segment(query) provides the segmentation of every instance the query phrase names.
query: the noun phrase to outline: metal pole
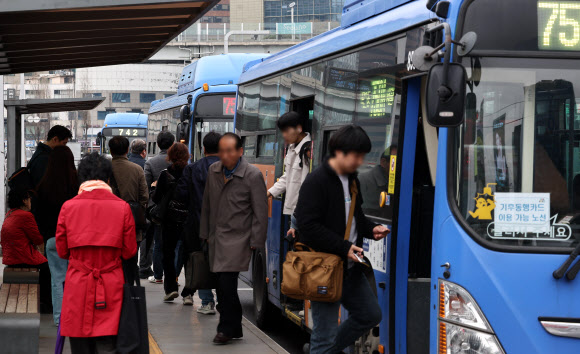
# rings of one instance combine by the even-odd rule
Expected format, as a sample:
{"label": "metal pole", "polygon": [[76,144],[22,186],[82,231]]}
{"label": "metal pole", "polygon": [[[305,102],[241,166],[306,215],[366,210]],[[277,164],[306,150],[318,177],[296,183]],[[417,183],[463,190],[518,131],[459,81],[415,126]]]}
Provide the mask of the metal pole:
{"label": "metal pole", "polygon": [[6,158],[5,143],[4,120],[5,122],[4,111],[4,76],[0,74],[0,87],[2,92],[0,95],[0,105],[2,121],[0,125],[0,177],[2,182],[0,185],[0,219],[3,224],[4,219],[6,202],[6,195],[5,164]]}
{"label": "metal pole", "polygon": [[291,15],[292,31],[292,40],[295,40],[295,34],[294,17],[294,7],[291,7]]}
{"label": "metal pole", "polygon": [[[22,120],[20,123],[20,133],[21,137],[20,142],[21,142],[20,147],[20,163],[21,161],[20,167],[22,167],[26,166],[25,147],[25,132],[24,128],[25,124]],[[21,73],[20,76],[20,97],[18,97],[22,100],[25,99],[25,86],[24,73]],[[39,82],[39,87],[40,85],[40,77],[38,78]]]}
{"label": "metal pole", "polygon": [[235,35],[266,35],[270,32],[265,30],[261,31],[256,31],[248,30],[246,31],[231,31],[227,33],[224,37],[224,54],[228,54],[229,52],[229,40],[230,36]]}

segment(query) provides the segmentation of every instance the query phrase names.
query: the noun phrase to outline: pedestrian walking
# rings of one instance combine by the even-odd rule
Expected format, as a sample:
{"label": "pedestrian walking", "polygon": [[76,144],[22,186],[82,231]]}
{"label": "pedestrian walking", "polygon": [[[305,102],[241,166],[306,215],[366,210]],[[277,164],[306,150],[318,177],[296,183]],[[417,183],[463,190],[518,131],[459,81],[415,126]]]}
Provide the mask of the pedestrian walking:
{"label": "pedestrian walking", "polygon": [[56,146],[52,151],[49,158],[47,171],[36,190],[35,209],[34,214],[40,232],[44,239],[51,278],[51,291],[54,323],[58,326],[60,317],[63,293],[63,286],[68,265],[68,261],[59,257],[56,248],[55,236],[59,214],[63,204],[77,195],[79,186],[76,168],[74,162],[74,156],[71,150],[65,146]]}
{"label": "pedestrian walking", "polygon": [[217,282],[217,306],[220,316],[217,332],[213,342],[217,344],[226,344],[234,338],[242,338],[242,309],[237,290],[239,272],[248,270],[253,250],[257,248],[264,248],[267,234],[268,203],[264,178],[259,169],[242,158],[243,152],[241,137],[232,133],[226,133],[219,140],[219,161],[210,166],[203,196],[200,237],[208,242],[210,270],[216,274]]}
{"label": "pedestrian walking", "polygon": [[[139,245],[139,277],[142,279],[146,279],[151,276],[153,276],[153,270],[151,269],[153,260],[151,244],[153,243],[154,233],[154,228],[153,224],[149,223],[145,231],[144,240]],[[128,160],[138,165],[144,169],[146,161],[147,152],[146,147],[146,142],[141,139],[136,139],[131,142],[130,148],[130,152],[128,156]]]}
{"label": "pedestrian walking", "polygon": [[39,142],[33,155],[28,163],[27,167],[30,173],[32,184],[34,188],[38,185],[44,176],[48,166],[48,162],[51,151],[57,146],[65,146],[72,137],[71,131],[66,127],[59,125],[55,125],[48,132],[46,141],[45,143]]}
{"label": "pedestrian walking", "polygon": [[[182,237],[183,227],[187,213],[185,206],[177,210],[175,206],[177,201],[176,189],[178,180],[181,178],[183,171],[188,162],[190,156],[189,151],[186,145],[182,143],[175,143],[169,149],[167,153],[167,158],[172,164],[160,174],[152,199],[155,204],[161,204],[164,199],[169,200],[162,224],[162,234],[163,240],[162,249],[163,253],[164,285],[165,295],[163,299],[164,302],[171,302],[178,297],[177,268],[175,261],[177,256],[176,253],[178,242]],[[182,218],[178,218],[181,214]]]}
{"label": "pedestrian walking", "polygon": [[[151,193],[152,191],[152,184],[157,181],[161,172],[169,167],[170,163],[167,159],[167,150],[175,143],[175,136],[168,131],[161,131],[158,135],[156,141],[160,152],[155,156],[146,161],[144,171],[147,184]],[[153,270],[154,274],[147,279],[151,282],[159,284],[163,283],[162,241],[162,231],[160,225],[151,224],[153,231]],[[151,200],[148,207],[151,207],[152,202]],[[151,241],[148,248],[148,250],[151,246]]]}
{"label": "pedestrian walking", "polygon": [[71,353],[116,353],[116,337],[118,333],[123,297],[123,288],[125,280],[121,261],[131,259],[137,252],[134,219],[130,205],[113,194],[111,187],[106,183],[112,178],[112,164],[106,157],[93,153],[83,158],[79,166],[78,175],[81,183],[78,196],[64,203],[59,216],[56,235],[56,245],[59,256],[69,260],[64,293],[60,325],[61,335],[70,338]]}
{"label": "pedestrian walking", "polygon": [[40,306],[41,313],[51,313],[50,278],[48,263],[47,259],[43,255],[44,241],[39,231],[33,215],[30,211],[31,209],[31,192],[18,189],[12,189],[8,194],[8,204],[9,210],[6,215],[2,226],[0,242],[3,254],[2,263],[10,268],[39,268]]}
{"label": "pedestrian walking", "polygon": [[[378,240],[387,236],[389,230],[384,226],[373,223],[362,212],[362,198],[355,198],[355,204],[349,237],[345,240],[346,225],[351,206],[352,191],[360,190],[360,184],[355,173],[362,164],[365,156],[371,149],[371,141],[361,126],[347,125],[336,131],[331,138],[328,147],[331,156],[325,163],[307,176],[300,190],[296,211],[296,217],[301,241],[317,251],[341,256],[345,261],[345,268],[341,300],[335,303],[311,301],[313,327],[310,346],[310,354],[337,353],[352,344],[362,335],[381,322],[381,309],[369,282],[363,272],[359,259],[363,259],[362,250],[363,237]],[[338,316],[341,303],[348,312],[348,318],[338,326]]]}
{"label": "pedestrian walking", "polygon": [[[209,132],[203,139],[203,147],[204,157],[196,162],[190,164],[185,167],[181,179],[179,179],[177,188],[179,200],[188,207],[188,216],[184,225],[183,242],[183,259],[187,261],[191,253],[202,250],[199,234],[203,195],[210,166],[219,161],[218,151],[221,134],[214,132]],[[199,293],[202,303],[196,312],[208,315],[216,313],[214,297],[212,289],[199,289]],[[192,289],[184,287],[181,293],[184,305],[189,306],[193,306],[193,297],[196,289]],[[185,266],[186,276],[189,269],[186,261]]]}
{"label": "pedestrian walking", "polygon": [[[120,198],[129,203],[138,203],[141,207],[144,214],[148,202],[149,194],[145,178],[143,169],[128,160],[127,156],[129,148],[129,140],[125,137],[119,136],[115,136],[108,142],[112,157],[112,169],[113,173],[111,182],[113,190]],[[141,243],[143,230],[137,228],[136,233],[136,241]]]}
{"label": "pedestrian walking", "polygon": [[303,182],[310,170],[310,165],[311,139],[310,134],[304,131],[304,118],[297,112],[292,111],[283,114],[277,122],[278,127],[282,133],[283,139],[288,146],[284,162],[284,173],[272,187],[267,191],[268,197],[277,197],[285,192],[285,199],[284,203],[283,214],[289,216],[291,220],[290,227],[287,234],[295,237],[296,225],[294,212],[298,198],[300,188]]}

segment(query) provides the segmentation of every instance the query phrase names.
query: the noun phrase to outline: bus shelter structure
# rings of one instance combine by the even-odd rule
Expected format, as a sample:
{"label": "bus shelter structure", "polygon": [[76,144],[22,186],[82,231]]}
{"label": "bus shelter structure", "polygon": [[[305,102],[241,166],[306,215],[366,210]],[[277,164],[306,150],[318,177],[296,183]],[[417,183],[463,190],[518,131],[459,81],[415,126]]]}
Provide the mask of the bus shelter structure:
{"label": "bus shelter structure", "polygon": [[56,112],[73,111],[91,110],[95,108],[103,102],[105,98],[72,98],[68,99],[33,99],[11,100],[5,100],[4,105],[7,111],[7,141],[8,145],[7,164],[7,175],[9,176],[24,164],[22,157],[23,135],[21,134],[24,123],[22,117],[24,115]]}
{"label": "bus shelter structure", "polygon": [[[30,72],[144,62],[210,10],[220,0],[0,0],[0,87],[4,86],[4,75]],[[21,165],[22,138],[18,129],[22,123],[21,117],[23,113],[71,110],[84,109],[98,104],[94,99],[70,99],[63,101],[53,100],[49,101],[21,100],[17,102],[7,101],[8,115],[8,173]],[[0,124],[0,156],[6,156],[4,124]],[[0,162],[0,178],[6,180],[5,164]],[[0,203],[0,222],[4,214],[4,203]],[[0,188],[0,199],[4,200],[5,188]],[[0,94],[0,107],[4,107],[4,95]]]}

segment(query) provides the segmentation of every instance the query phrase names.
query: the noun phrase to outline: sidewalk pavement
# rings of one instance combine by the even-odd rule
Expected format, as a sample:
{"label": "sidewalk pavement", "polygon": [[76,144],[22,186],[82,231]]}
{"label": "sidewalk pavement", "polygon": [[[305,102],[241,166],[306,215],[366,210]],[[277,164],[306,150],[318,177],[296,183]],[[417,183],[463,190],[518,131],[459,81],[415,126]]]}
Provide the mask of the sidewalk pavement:
{"label": "sidewalk pavement", "polygon": [[[169,304],[162,302],[164,293],[162,284],[153,284],[143,279],[141,283],[146,289],[149,331],[150,353],[155,354],[162,353],[173,354],[197,352],[206,353],[250,353],[254,354],[269,353],[288,353],[282,347],[243,317],[244,337],[225,346],[215,345],[211,342],[215,335],[220,314],[212,315],[204,315],[196,312],[197,307],[201,305],[200,297],[194,296],[194,306],[183,306],[181,297]],[[52,315],[41,315],[41,322],[39,346],[39,353],[46,354],[54,353],[57,329],[53,324]],[[64,353],[70,353],[69,341],[66,341]],[[0,283],[2,280],[3,267],[0,263]],[[184,277],[182,273],[179,280],[180,284],[184,284]]]}

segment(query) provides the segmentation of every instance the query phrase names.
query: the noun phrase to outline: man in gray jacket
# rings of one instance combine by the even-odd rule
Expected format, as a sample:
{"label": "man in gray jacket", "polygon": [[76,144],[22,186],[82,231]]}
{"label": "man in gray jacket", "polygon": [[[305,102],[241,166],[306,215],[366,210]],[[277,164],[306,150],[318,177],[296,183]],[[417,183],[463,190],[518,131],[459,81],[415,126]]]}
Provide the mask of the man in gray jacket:
{"label": "man in gray jacket", "polygon": [[[160,173],[171,164],[167,160],[167,150],[173,145],[175,138],[171,132],[167,131],[161,131],[157,137],[157,146],[159,147],[160,151],[158,155],[151,158],[145,162],[144,172],[147,185],[151,192],[151,185],[158,180]],[[153,243],[153,269],[154,275],[149,277],[148,279],[151,283],[162,284],[163,280],[162,247],[162,240],[161,227],[152,223],[150,226],[152,230],[147,232],[148,238],[146,244],[147,252]],[[153,240],[151,240],[151,235],[153,235]]]}
{"label": "man in gray jacket", "polygon": [[217,333],[213,341],[216,344],[226,344],[234,338],[242,338],[242,309],[237,291],[238,278],[239,272],[248,270],[253,251],[257,248],[264,248],[267,235],[268,204],[264,178],[260,170],[242,158],[243,153],[242,142],[238,135],[226,132],[219,141],[219,161],[210,166],[207,178],[202,205],[200,239],[208,241],[210,269],[217,275],[217,307],[220,317]]}

